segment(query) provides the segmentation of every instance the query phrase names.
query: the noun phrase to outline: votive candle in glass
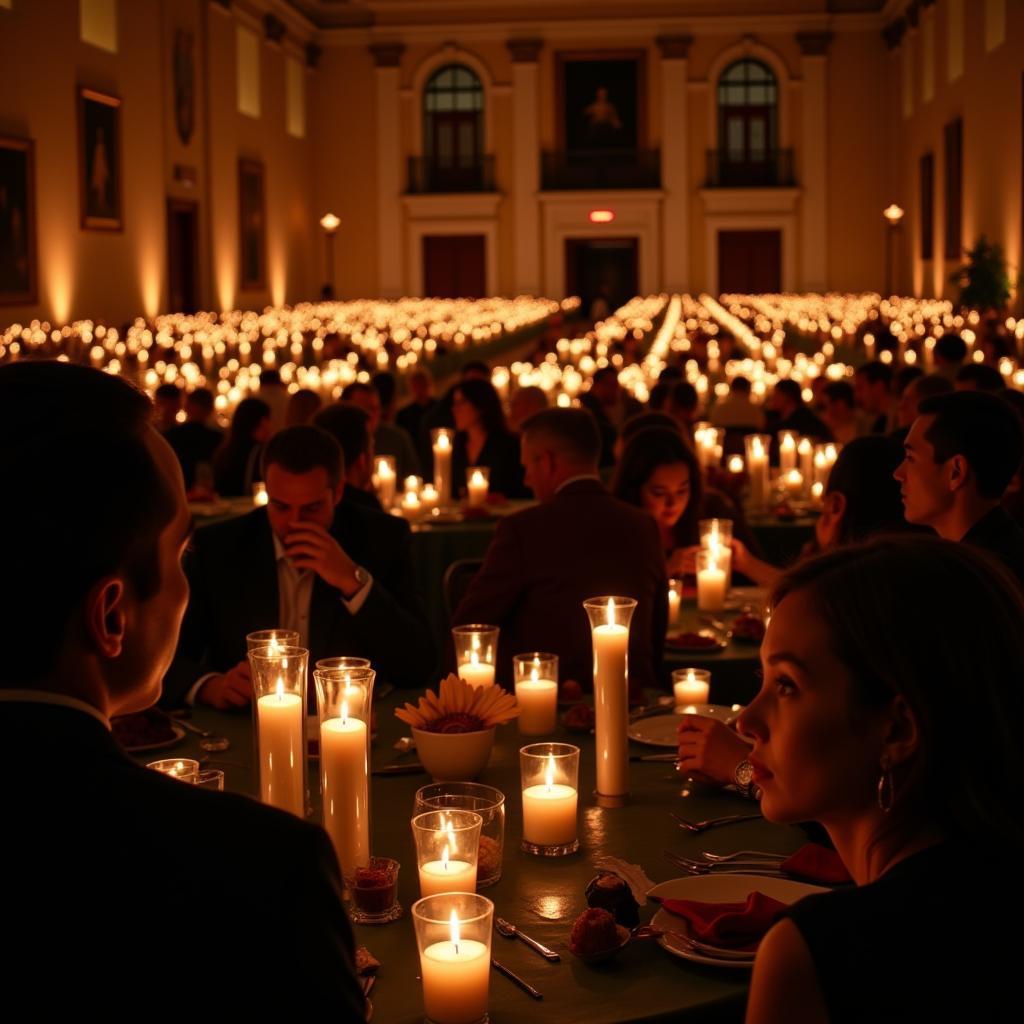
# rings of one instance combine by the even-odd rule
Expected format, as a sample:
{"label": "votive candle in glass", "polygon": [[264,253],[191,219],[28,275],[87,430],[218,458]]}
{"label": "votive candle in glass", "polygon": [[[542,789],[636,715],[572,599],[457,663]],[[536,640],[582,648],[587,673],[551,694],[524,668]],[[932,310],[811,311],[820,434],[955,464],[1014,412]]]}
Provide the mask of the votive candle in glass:
{"label": "votive candle in glass", "polygon": [[272,649],[278,649],[289,646],[296,647],[300,646],[300,637],[297,631],[281,629],[259,630],[248,634],[246,638],[247,644],[247,653],[257,649],[268,647]]}
{"label": "votive candle in glass", "polygon": [[469,507],[478,508],[486,506],[489,488],[489,481],[490,471],[489,467],[483,466],[481,467],[472,467],[467,469],[467,499]]}
{"label": "votive candle in glass", "polygon": [[199,772],[200,766],[198,761],[193,759],[172,758],[158,760],[147,763],[146,767],[181,781],[193,783]]}
{"label": "votive candle in glass", "polygon": [[780,473],[784,475],[797,467],[798,443],[798,433],[790,430],[778,431],[778,444],[779,466]]}
{"label": "votive candle in glass", "polygon": [[425,812],[414,816],[411,823],[416,848],[421,897],[450,892],[473,892],[476,887],[482,815],[472,811],[452,809]]}
{"label": "votive candle in glass", "polygon": [[446,428],[439,428],[431,431],[432,447],[434,463],[434,487],[437,493],[437,501],[440,506],[450,505],[452,497],[452,457],[454,437],[453,431]]}
{"label": "votive candle in glass", "polygon": [[697,552],[697,602],[699,611],[720,611],[724,609],[726,599],[728,572],[730,558],[728,549],[720,549],[716,551],[702,549]]}
{"label": "votive candle in glass", "polygon": [[442,782],[426,785],[417,791],[414,801],[414,816],[432,810],[448,810],[452,809],[473,811],[480,815],[482,820],[478,851],[477,889],[494,884],[501,879],[503,857],[505,822],[505,795],[495,787],[473,782]]}
{"label": "votive candle in glass", "polygon": [[382,506],[385,510],[390,508],[394,503],[397,489],[397,475],[396,460],[394,456],[387,455],[375,456],[372,482]]}
{"label": "votive candle in glass", "polygon": [[513,663],[515,694],[520,710],[518,722],[520,734],[528,736],[546,735],[555,732],[557,721],[558,672],[558,655],[539,652],[533,652],[514,656]]}
{"label": "votive candle in glass", "polygon": [[769,450],[771,439],[767,434],[752,434],[745,437],[746,461],[750,491],[750,504],[756,508],[762,508],[767,504],[769,492]]}
{"label": "votive candle in glass", "polygon": [[257,482],[252,485],[253,499],[253,504],[258,507],[267,505],[269,501],[268,493],[264,482]]}
{"label": "votive candle in glass", "polygon": [[564,856],[579,850],[577,827],[579,748],[568,744],[556,743],[539,743],[520,748],[520,759],[523,809],[523,831],[522,850],[544,856]]}
{"label": "votive candle in glass", "polygon": [[452,628],[458,676],[475,687],[491,686],[495,681],[495,669],[499,632],[499,627],[485,624],[468,624]]}
{"label": "votive candle in glass", "polygon": [[683,588],[683,580],[676,578],[670,578],[668,581],[668,624],[670,629],[676,625],[678,621],[681,609]]}
{"label": "votive candle in glass", "polygon": [[675,706],[678,708],[708,703],[709,695],[711,674],[709,670],[694,668],[681,668],[673,671],[672,675]]}

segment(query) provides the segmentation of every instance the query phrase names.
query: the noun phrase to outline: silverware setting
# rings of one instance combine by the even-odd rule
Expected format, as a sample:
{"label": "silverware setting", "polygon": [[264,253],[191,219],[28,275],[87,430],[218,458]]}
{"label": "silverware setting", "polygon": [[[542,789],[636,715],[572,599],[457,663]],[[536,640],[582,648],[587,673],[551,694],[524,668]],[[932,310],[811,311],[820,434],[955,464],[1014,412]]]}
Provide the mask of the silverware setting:
{"label": "silverware setting", "polygon": [[735,861],[723,863],[711,863],[692,860],[666,849],[665,856],[672,864],[691,875],[726,874],[734,873],[772,877],[785,877],[777,861],[762,860]]}
{"label": "silverware setting", "polygon": [[517,938],[549,962],[559,962],[561,958],[558,953],[522,932],[517,926],[501,917],[496,916],[494,920],[495,929],[504,937],[513,939]]}
{"label": "silverware setting", "polygon": [[703,943],[682,932],[667,929],[663,934],[670,937],[691,951],[700,955],[721,959],[752,964],[755,956],[754,952],[723,948]]}
{"label": "silverware setting", "polygon": [[698,822],[692,822],[683,818],[674,812],[668,812],[679,827],[692,833],[698,833],[711,828],[743,821],[762,819],[762,814],[758,813],[734,815],[729,815]]}
{"label": "silverware setting", "polygon": [[496,959],[492,958],[491,963],[492,967],[502,974],[522,989],[533,998],[539,1000],[543,999],[543,994],[514,972]]}

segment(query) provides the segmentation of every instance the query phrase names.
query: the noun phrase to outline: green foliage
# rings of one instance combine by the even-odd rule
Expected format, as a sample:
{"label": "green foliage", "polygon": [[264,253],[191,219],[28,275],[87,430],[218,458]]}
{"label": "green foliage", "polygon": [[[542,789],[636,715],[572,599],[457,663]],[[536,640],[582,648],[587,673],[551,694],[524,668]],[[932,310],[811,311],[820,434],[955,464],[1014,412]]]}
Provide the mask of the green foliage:
{"label": "green foliage", "polygon": [[973,248],[967,251],[967,261],[951,276],[951,281],[960,287],[960,302],[962,306],[982,310],[1002,310],[1010,298],[1010,281],[1002,248],[999,244],[989,243],[983,234]]}

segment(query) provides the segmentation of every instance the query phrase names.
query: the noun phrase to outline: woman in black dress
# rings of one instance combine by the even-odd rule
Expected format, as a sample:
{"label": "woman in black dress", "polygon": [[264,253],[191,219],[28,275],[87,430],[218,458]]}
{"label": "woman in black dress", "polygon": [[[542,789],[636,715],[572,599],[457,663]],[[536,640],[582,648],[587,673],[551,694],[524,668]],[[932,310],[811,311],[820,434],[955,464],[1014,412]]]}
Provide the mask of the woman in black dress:
{"label": "woman in black dress", "polygon": [[252,484],[262,478],[259,465],[262,448],[271,435],[271,409],[267,403],[257,398],[246,398],[241,401],[235,410],[227,436],[214,456],[213,464],[216,490],[222,496],[239,496],[252,494]]}
{"label": "woman in black dress", "polygon": [[454,441],[452,469],[453,488],[458,492],[466,489],[466,472],[468,468],[484,466],[490,468],[489,491],[510,498],[529,498],[530,493],[523,483],[523,469],[520,462],[518,436],[507,429],[500,399],[497,392],[489,381],[469,379],[461,382],[452,390],[451,407],[457,433]]}

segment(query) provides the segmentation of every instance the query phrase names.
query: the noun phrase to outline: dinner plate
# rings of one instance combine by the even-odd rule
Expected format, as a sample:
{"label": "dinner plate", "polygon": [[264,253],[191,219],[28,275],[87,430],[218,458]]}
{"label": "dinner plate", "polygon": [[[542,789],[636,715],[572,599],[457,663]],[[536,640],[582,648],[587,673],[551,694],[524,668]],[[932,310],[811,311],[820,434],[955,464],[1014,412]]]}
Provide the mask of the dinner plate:
{"label": "dinner plate", "polygon": [[[709,902],[744,902],[751,892],[756,891],[789,905],[809,895],[830,891],[822,887],[786,879],[734,873],[690,876],[671,880],[654,886],[647,894],[664,899],[688,899]],[[752,968],[753,960],[747,962],[696,953],[668,934],[657,938],[658,943],[671,954],[700,964],[744,970]],[[689,926],[686,920],[663,909],[659,909],[650,922],[653,928],[689,933]]]}
{"label": "dinner plate", "polygon": [[678,744],[677,734],[679,723],[678,714],[692,713],[726,722],[731,720],[739,712],[731,707],[713,704],[694,704],[685,707],[694,710],[673,709],[667,714],[641,718],[629,724],[627,734],[629,738],[638,742],[659,747],[676,748]]}
{"label": "dinner plate", "polygon": [[738,586],[730,588],[725,604],[725,610],[740,610],[746,606],[764,606],[767,601],[768,592],[766,588],[757,587]]}
{"label": "dinner plate", "polygon": [[124,747],[125,751],[131,753],[137,753],[162,750],[175,746],[185,738],[186,731],[180,724],[171,721],[169,724],[174,735],[164,740],[148,744]]}

